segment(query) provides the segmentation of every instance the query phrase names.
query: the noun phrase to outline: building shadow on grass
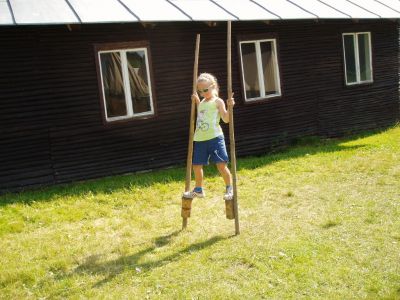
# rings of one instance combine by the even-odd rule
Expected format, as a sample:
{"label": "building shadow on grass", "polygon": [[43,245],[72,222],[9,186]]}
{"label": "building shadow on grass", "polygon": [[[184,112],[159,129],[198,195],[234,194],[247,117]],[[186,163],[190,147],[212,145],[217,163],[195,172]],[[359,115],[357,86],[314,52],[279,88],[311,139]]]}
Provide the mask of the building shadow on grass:
{"label": "building shadow on grass", "polygon": [[[110,194],[123,190],[132,190],[149,187],[155,184],[167,184],[175,182],[181,182],[184,188],[185,170],[184,166],[178,166],[171,168],[145,173],[134,173],[126,175],[118,175],[72,183],[52,186],[29,190],[23,192],[0,195],[0,207],[15,203],[19,203],[30,204],[34,202],[40,202],[51,201],[58,198],[66,196],[78,196],[90,193],[94,195],[99,194]],[[353,150],[368,147],[368,145],[358,145],[350,146],[342,145],[343,143],[377,134],[389,128],[382,128],[377,130],[361,133],[346,137],[330,139],[326,139],[318,137],[305,137],[292,140],[290,144],[282,145],[273,149],[265,149],[265,152],[256,156],[250,156],[238,158],[237,167],[238,171],[245,169],[256,169],[281,160],[293,159],[309,155]],[[206,177],[212,177],[219,176],[217,169],[214,166],[210,167],[206,167]]]}
{"label": "building shadow on grass", "polygon": [[60,277],[71,276],[78,274],[98,274],[103,275],[106,277],[92,286],[95,287],[99,287],[107,283],[120,274],[127,271],[132,271],[138,274],[143,274],[171,263],[179,260],[195,252],[201,251],[203,248],[209,247],[222,240],[234,237],[232,236],[224,237],[220,236],[216,236],[201,242],[192,244],[174,253],[168,255],[159,259],[143,262],[139,262],[143,257],[154,252],[156,250],[169,244],[173,238],[177,236],[182,231],[174,231],[172,233],[158,237],[153,240],[153,245],[133,254],[119,257],[118,259],[104,262],[99,262],[101,255],[93,255],[86,258],[85,261],[69,274]]}

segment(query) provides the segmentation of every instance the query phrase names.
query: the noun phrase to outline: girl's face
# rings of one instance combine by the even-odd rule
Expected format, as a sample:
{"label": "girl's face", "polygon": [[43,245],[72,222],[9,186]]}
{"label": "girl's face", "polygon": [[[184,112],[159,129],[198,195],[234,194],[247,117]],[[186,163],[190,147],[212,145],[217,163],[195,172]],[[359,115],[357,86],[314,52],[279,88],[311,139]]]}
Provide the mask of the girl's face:
{"label": "girl's face", "polygon": [[199,96],[201,96],[207,99],[209,99],[213,97],[213,94],[214,86],[212,83],[205,81],[201,81],[197,83],[197,88]]}

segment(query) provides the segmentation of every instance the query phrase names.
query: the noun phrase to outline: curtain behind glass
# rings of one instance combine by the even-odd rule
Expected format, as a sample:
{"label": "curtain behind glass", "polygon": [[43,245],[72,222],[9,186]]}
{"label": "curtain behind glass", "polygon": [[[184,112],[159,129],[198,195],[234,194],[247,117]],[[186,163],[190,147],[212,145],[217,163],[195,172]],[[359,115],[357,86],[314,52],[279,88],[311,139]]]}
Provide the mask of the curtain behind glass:
{"label": "curtain behind glass", "polygon": [[102,77],[104,90],[104,94],[106,105],[107,117],[112,117],[123,116],[127,115],[127,111],[125,97],[122,73],[120,53],[101,53],[100,56]]}
{"label": "curtain behind glass", "polygon": [[241,48],[243,64],[243,69],[246,94],[246,99],[260,97],[260,89],[258,76],[255,43],[242,43]]}
{"label": "curtain behind glass", "polygon": [[272,42],[261,42],[260,44],[262,60],[264,80],[265,91],[266,95],[278,93],[277,88],[276,75],[276,71],[274,61],[274,51]]}
{"label": "curtain behind glass", "polygon": [[131,52],[127,52],[128,70],[130,86],[131,95],[131,99],[134,113],[139,113],[149,111],[151,110],[150,99],[150,95],[146,62],[145,51],[133,51]]}

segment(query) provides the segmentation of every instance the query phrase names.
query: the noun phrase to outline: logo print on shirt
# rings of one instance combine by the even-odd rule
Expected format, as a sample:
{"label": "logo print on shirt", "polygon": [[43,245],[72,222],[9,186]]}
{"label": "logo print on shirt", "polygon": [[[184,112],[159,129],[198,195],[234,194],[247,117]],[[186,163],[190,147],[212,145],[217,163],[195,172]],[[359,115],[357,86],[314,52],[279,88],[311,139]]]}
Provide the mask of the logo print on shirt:
{"label": "logo print on shirt", "polygon": [[206,113],[206,110],[203,110],[199,111],[197,123],[197,128],[198,128],[202,131],[207,131],[209,128],[209,124],[205,122],[204,121],[204,117]]}

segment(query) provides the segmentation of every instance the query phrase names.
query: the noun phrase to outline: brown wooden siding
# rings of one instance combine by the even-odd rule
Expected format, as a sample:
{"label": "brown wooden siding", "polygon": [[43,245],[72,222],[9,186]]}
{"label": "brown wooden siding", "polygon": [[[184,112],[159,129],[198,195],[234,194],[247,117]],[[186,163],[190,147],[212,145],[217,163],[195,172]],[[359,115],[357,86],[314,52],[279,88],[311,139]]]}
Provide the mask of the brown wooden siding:
{"label": "brown wooden siding", "polygon": [[[195,35],[201,33],[201,45],[199,70],[214,73],[220,81],[223,99],[226,94],[226,26],[222,23],[216,27],[209,27],[203,23],[159,23],[154,29],[145,29],[139,24],[124,24],[84,25],[70,32],[66,26],[0,27],[0,191],[17,189],[21,187],[58,183],[130,172],[184,163],[186,154]],[[274,22],[268,25],[261,22],[247,22],[233,23],[233,84],[236,100],[235,117],[238,156],[265,153],[273,146],[285,143],[296,137],[307,135],[338,136],[351,132],[393,124],[399,118],[398,33],[397,23],[389,21],[373,21],[354,23],[350,21],[310,22]],[[105,127],[99,102],[99,92],[93,44],[148,40],[151,51],[157,110],[157,117],[147,120],[137,120]],[[270,33],[278,35],[282,97],[261,103],[244,106],[243,101],[236,36]],[[370,30],[372,39],[374,76],[374,84],[345,87],[341,33]]]}

